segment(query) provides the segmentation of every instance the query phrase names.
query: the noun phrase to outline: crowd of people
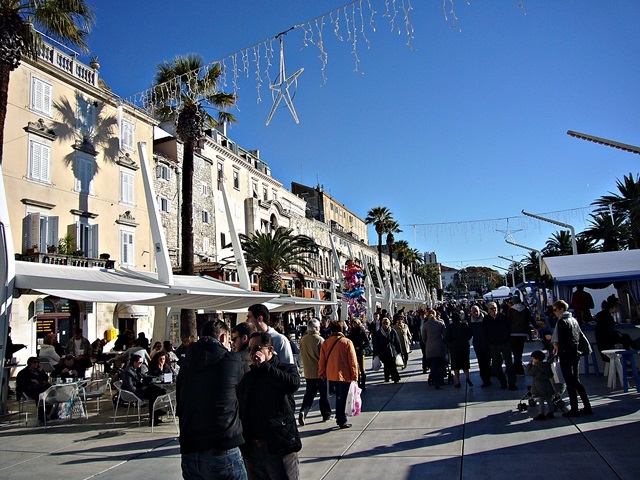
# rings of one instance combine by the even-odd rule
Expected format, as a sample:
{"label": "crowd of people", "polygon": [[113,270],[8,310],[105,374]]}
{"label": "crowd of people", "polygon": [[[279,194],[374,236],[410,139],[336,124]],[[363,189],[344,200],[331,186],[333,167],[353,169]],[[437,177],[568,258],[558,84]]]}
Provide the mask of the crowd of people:
{"label": "crowd of people", "polygon": [[[467,386],[474,387],[470,374],[470,344],[475,349],[482,389],[491,387],[495,379],[502,389],[517,390],[518,376],[526,374],[532,377],[532,394],[539,398],[539,413],[533,420],[554,419],[553,396],[558,393],[553,384],[552,361],[558,361],[569,397],[570,409],[563,415],[573,417],[593,414],[588,395],[578,377],[578,363],[583,351],[580,325],[564,301],[554,302],[552,324],[543,339],[547,352],[535,350],[528,362],[523,357],[525,343],[538,326],[519,296],[514,295],[501,304],[476,302],[460,305],[450,301],[435,308],[423,307],[416,311],[390,313],[382,308],[373,313],[371,322],[365,324],[358,318],[350,318],[348,323],[327,318],[308,318],[302,330],[298,321],[287,327],[288,336],[271,321],[269,311],[262,303],[249,307],[246,320],[231,328],[222,320],[209,321],[202,327],[198,338],[187,337],[176,350],[170,342],[155,342],[152,347],[142,333],[136,338],[131,331],[124,331],[115,342],[123,351],[111,361],[113,368],[119,367],[123,388],[152,402],[166,391],[148,379],[176,374],[177,415],[180,423],[181,466],[184,478],[299,479],[298,452],[302,446],[297,425],[304,426],[317,395],[322,423],[334,418],[338,429],[351,428],[347,414],[347,397],[353,381],[366,392],[367,368],[364,355],[373,355],[371,369],[382,369],[384,381],[398,383],[414,346],[419,345],[422,369],[430,386],[439,391],[446,383],[447,370],[455,388],[462,388],[462,373]],[[54,334],[45,337],[39,357],[29,357],[26,368],[18,374],[17,390],[33,398],[49,387],[49,379],[39,363],[45,361],[55,364],[53,376],[82,378],[91,359],[102,358],[105,340],[97,340],[91,344],[78,329],[60,356],[56,350]],[[618,333],[612,320],[616,305],[610,297],[596,317],[596,336],[603,345],[624,344],[626,348],[637,348],[636,342]],[[301,384],[301,371],[305,381],[305,392],[298,411],[293,396]],[[161,423],[162,411],[156,412],[154,419],[150,407],[148,420],[153,424]],[[334,397],[334,409],[330,401],[331,393]]]}

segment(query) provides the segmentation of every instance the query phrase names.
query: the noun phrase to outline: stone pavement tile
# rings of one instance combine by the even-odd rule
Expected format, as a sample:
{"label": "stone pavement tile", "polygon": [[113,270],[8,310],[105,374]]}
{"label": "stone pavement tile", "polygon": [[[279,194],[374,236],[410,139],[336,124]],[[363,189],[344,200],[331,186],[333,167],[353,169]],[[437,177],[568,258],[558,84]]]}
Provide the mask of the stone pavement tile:
{"label": "stone pavement tile", "polygon": [[312,458],[337,457],[345,453],[362,431],[355,428],[343,429],[332,428],[331,430],[321,429],[307,429],[303,427],[307,430],[300,431],[301,440],[303,445],[302,450],[297,454],[301,458]]}
{"label": "stone pavement tile", "polygon": [[[446,479],[460,478],[461,464],[461,458],[456,456],[439,456],[421,457],[408,456],[400,457],[393,461],[382,457],[373,457],[351,458],[339,461],[325,477],[308,477],[311,478],[322,478],[326,480],[341,480],[348,478],[392,479],[403,480]],[[302,475],[305,480],[308,478]]]}
{"label": "stone pavement tile", "polygon": [[101,480],[119,480],[123,478],[133,478],[135,472],[144,472],[144,477],[161,479],[166,478],[181,478],[179,443],[177,439],[167,439],[165,443],[150,451],[141,454],[131,459],[126,463],[118,465],[100,474],[98,478]]}
{"label": "stone pavement tile", "polygon": [[464,419],[464,409],[456,408],[458,409],[441,409],[423,410],[403,411],[399,412],[395,411],[385,411],[374,418],[367,428],[370,429],[392,429],[415,428],[430,429],[452,427],[461,425]]}
{"label": "stone pavement tile", "polygon": [[300,478],[304,480],[318,480],[325,479],[328,472],[335,466],[338,461],[338,457],[318,457],[304,458],[299,456],[299,462]]}
{"label": "stone pavement tile", "polygon": [[413,456],[453,456],[462,454],[462,436],[463,430],[462,425],[440,429],[425,429],[421,428],[389,430],[374,430],[368,429],[362,433],[348,449],[345,458],[388,456],[398,457]]}
{"label": "stone pavement tile", "polygon": [[106,470],[122,462],[116,461],[109,457],[74,455],[64,455],[56,457],[45,456],[20,466],[16,466],[6,469],[0,470],[0,477],[6,479],[20,479],[61,478],[67,480],[78,480],[85,479],[94,475],[98,472]]}
{"label": "stone pavement tile", "polygon": [[[464,454],[462,480],[504,480],[546,478],[592,480],[621,480],[595,450],[587,450],[580,452],[567,452],[562,450],[562,445],[550,445],[545,442],[536,440],[529,443],[525,452],[505,447],[495,454]],[[635,477],[621,477],[630,479]]]}

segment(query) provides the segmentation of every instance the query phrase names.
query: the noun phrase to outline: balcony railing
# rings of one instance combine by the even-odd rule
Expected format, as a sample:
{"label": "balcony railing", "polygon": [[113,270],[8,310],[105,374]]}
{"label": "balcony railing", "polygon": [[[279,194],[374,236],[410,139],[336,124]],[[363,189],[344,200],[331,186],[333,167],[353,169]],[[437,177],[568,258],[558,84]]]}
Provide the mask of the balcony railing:
{"label": "balcony railing", "polygon": [[94,86],[98,86],[98,71],[81,63],[74,57],[66,54],[57,48],[45,43],[44,42],[38,52],[39,59],[48,63],[58,68],[88,84]]}
{"label": "balcony railing", "polygon": [[97,267],[102,268],[111,269],[115,268],[115,262],[114,260],[79,257],[59,254],[55,253],[35,252],[36,253],[16,254],[16,260],[39,263],[59,265],[65,265],[89,268]]}

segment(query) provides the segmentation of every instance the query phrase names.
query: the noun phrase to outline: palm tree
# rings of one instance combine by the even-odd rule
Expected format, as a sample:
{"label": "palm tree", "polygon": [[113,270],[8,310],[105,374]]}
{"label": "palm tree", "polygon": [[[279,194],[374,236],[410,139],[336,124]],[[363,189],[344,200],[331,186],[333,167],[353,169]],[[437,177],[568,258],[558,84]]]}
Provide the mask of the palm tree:
{"label": "palm tree", "polygon": [[603,213],[608,212],[610,208],[614,214],[614,218],[616,218],[616,214],[620,214],[624,220],[624,223],[628,223],[629,233],[629,248],[634,249],[640,248],[640,175],[635,176],[631,173],[627,176],[625,175],[622,182],[618,179],[616,183],[620,194],[609,192],[609,194],[601,197],[592,204],[600,206],[595,213]]}
{"label": "palm tree", "polygon": [[570,232],[567,230],[561,230],[553,233],[547,241],[543,250],[544,256],[556,256],[571,255],[573,251],[572,248],[572,242]]}
{"label": "palm tree", "polygon": [[87,51],[88,47],[85,40],[95,19],[91,7],[83,0],[0,0],[0,165],[2,164],[4,137],[4,127],[6,119],[10,73],[20,65],[23,55],[37,60],[38,47],[43,41],[36,27],[63,44]]}
{"label": "palm tree", "polygon": [[602,251],[617,251],[627,247],[628,243],[628,224],[624,219],[622,212],[616,212],[612,218],[610,213],[599,212],[601,213],[591,214],[591,218],[589,221],[590,226],[581,233],[596,242],[601,242],[601,247]]}
{"label": "palm tree", "polygon": [[390,267],[390,271],[394,270],[393,269],[393,249],[395,241],[394,233],[401,233],[402,231],[397,221],[392,219],[387,222],[385,230],[387,234],[386,241],[387,246],[389,251]]}
{"label": "palm tree", "polygon": [[[400,267],[399,271],[400,275],[400,281],[402,285],[403,279],[403,266],[405,266],[405,258],[408,253],[410,249],[408,241],[404,240],[400,240],[394,243],[394,250]],[[404,289],[408,292],[408,288]]]}
{"label": "palm tree", "polygon": [[[178,137],[184,144],[182,167],[181,244],[181,274],[186,275],[194,275],[193,196],[194,153],[199,141],[205,136],[205,130],[221,123],[236,123],[235,116],[223,110],[235,105],[236,95],[219,91],[218,86],[222,72],[219,64],[206,68],[201,57],[195,54],[176,56],[172,62],[165,62],[157,66],[152,100],[157,114],[161,120],[173,119],[176,123],[176,132]],[[196,334],[196,319],[194,310],[181,309],[181,336],[186,337]],[[208,106],[218,110],[217,121],[205,110]]]}
{"label": "palm tree", "polygon": [[365,220],[365,224],[373,224],[378,237],[378,245],[379,267],[381,273],[383,276],[384,272],[382,265],[382,236],[386,231],[387,223],[393,219],[392,214],[387,207],[377,206],[370,209]]}
{"label": "palm tree", "polygon": [[312,238],[304,235],[293,235],[292,230],[280,228],[271,233],[264,233],[257,231],[251,235],[239,234],[250,273],[260,269],[259,279],[260,291],[275,293],[282,293],[282,272],[291,272],[301,275],[296,269],[300,269],[311,274],[315,273],[313,265],[313,257],[318,251],[318,246]]}

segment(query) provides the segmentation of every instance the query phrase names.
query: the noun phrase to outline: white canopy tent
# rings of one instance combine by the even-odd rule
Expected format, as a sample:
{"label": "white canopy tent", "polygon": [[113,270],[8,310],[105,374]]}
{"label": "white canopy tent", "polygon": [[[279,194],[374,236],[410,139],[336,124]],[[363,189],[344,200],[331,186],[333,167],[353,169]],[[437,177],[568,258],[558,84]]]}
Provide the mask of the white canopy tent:
{"label": "white canopy tent", "polygon": [[604,284],[618,282],[627,282],[631,295],[636,302],[640,302],[640,249],[632,250],[618,251],[543,258],[542,272],[550,275],[553,279],[560,298],[570,301],[572,293],[572,287],[577,285]]}
{"label": "white canopy tent", "polygon": [[505,286],[501,286],[483,295],[484,300],[490,300],[507,298],[512,295],[512,291],[509,287]]}
{"label": "white canopy tent", "polygon": [[573,285],[596,283],[606,283],[633,280],[640,280],[640,250],[627,250],[623,251],[604,252],[556,257],[543,257],[542,273],[547,273],[553,278],[556,285],[568,284]]}

